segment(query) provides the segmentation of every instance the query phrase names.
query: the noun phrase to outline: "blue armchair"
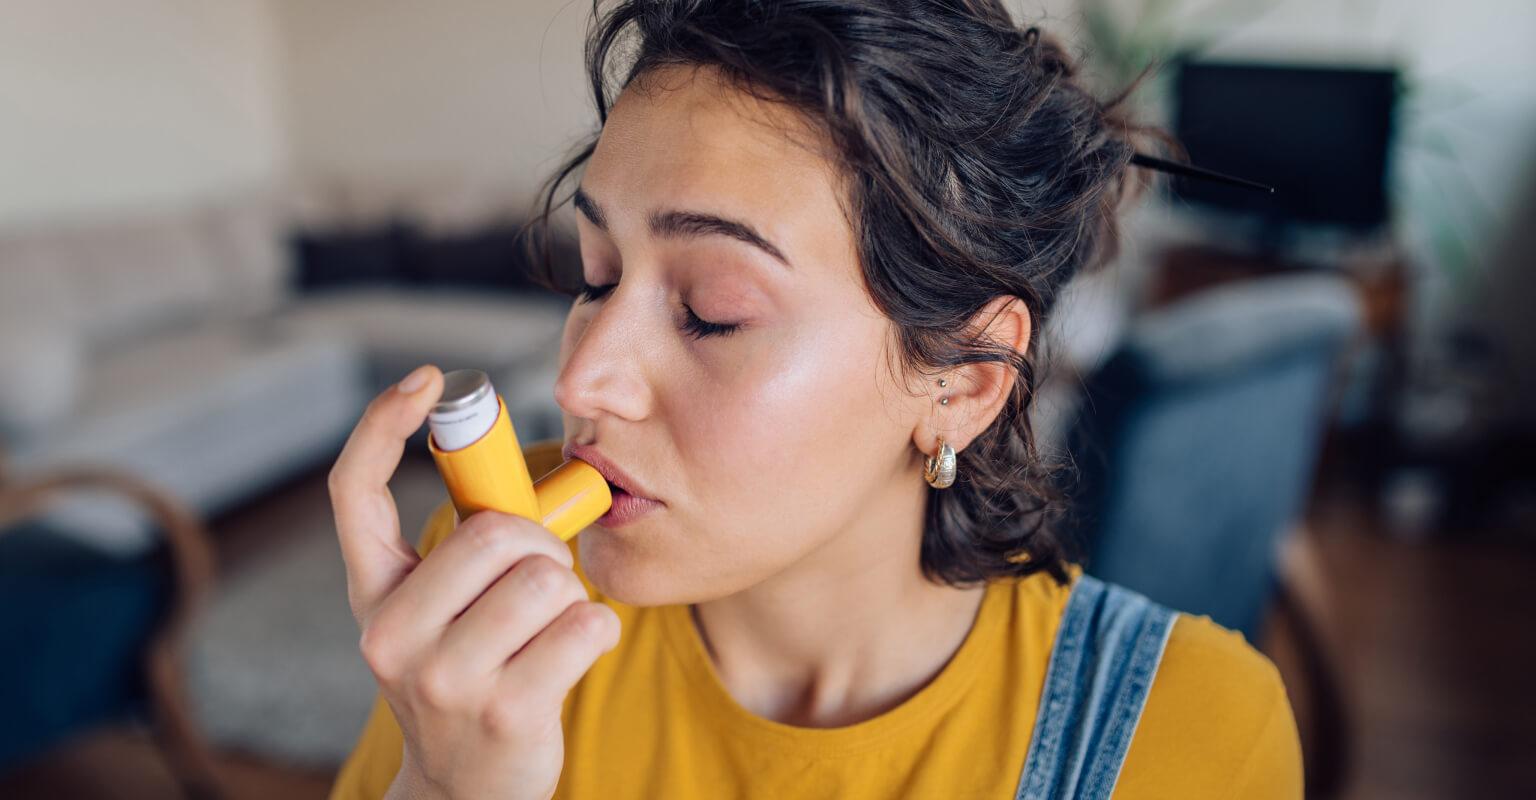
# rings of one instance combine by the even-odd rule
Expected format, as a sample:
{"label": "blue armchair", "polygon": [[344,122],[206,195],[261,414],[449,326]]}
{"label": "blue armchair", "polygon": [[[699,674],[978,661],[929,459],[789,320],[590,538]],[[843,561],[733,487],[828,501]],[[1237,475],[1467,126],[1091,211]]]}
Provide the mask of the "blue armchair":
{"label": "blue armchair", "polygon": [[1284,533],[1300,518],[1310,486],[1328,407],[1329,388],[1342,350],[1359,332],[1360,317],[1355,294],[1346,280],[1332,275],[1308,274],[1263,278],[1215,288],[1159,310],[1131,324],[1122,347],[1088,380],[1066,443],[1076,467],[1077,533],[1087,552],[1087,571],[1183,611],[1206,615],[1256,641],[1275,587],[1277,548]]}
{"label": "blue armchair", "polygon": [[1066,444],[1075,466],[1075,535],[1084,548],[1087,572],[1133,589],[1178,610],[1204,615],[1258,643],[1267,610],[1276,609],[1290,634],[1306,685],[1311,733],[1306,751],[1308,796],[1329,796],[1341,786],[1349,760],[1347,709],[1330,658],[1297,593],[1289,589],[1278,570],[1280,547],[1303,514],[1329,406],[1330,386],[1341,352],[1363,329],[1355,292],[1346,279],[1324,273],[1260,278],[1208,290],[1158,310],[1131,325],[1122,347],[1086,380],[1076,419],[1067,431]]}

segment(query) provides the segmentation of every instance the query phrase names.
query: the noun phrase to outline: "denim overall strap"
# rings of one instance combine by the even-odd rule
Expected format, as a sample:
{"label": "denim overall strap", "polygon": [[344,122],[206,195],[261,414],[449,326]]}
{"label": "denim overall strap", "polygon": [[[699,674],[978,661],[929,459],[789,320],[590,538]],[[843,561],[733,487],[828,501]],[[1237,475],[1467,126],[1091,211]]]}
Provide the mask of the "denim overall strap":
{"label": "denim overall strap", "polygon": [[1136,593],[1083,574],[1077,579],[1069,598],[1052,650],[1039,711],[1015,800],[1107,800],[1113,790],[1171,630],[1175,613]]}

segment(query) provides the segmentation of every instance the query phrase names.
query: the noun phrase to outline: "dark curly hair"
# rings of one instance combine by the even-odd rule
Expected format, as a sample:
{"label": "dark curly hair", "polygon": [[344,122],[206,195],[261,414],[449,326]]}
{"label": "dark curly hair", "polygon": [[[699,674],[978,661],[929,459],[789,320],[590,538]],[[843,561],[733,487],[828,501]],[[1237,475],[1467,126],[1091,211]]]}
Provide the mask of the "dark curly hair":
{"label": "dark curly hair", "polygon": [[[1134,139],[1146,130],[1128,123],[1119,109],[1129,90],[1103,103],[1079,85],[1075,66],[1061,46],[1032,27],[1021,30],[998,0],[625,0],[605,13],[595,0],[584,56],[600,123],[541,188],[542,203],[525,229],[539,283],[571,295],[574,287],[557,274],[549,225],[560,187],[592,155],[610,110],[609,61],[616,48],[630,44],[618,91],[660,65],[710,66],[750,96],[793,107],[832,145],[847,188],[846,207],[858,246],[865,283],[875,305],[896,324],[905,365],[924,376],[967,363],[1003,362],[1017,371],[1011,394],[989,428],[958,454],[958,476],[951,488],[929,491],[921,553],[921,569],[929,578],[957,585],[1044,571],[1063,583],[1075,550],[1058,530],[1067,502],[1057,479],[1061,465],[1047,463],[1036,448],[1029,415],[1042,329],[1059,290],[1072,275],[1109,259],[1118,247],[1117,209],[1139,186],[1129,168]],[[1034,320],[1025,353],[979,338],[971,318],[997,296],[1018,296]]]}

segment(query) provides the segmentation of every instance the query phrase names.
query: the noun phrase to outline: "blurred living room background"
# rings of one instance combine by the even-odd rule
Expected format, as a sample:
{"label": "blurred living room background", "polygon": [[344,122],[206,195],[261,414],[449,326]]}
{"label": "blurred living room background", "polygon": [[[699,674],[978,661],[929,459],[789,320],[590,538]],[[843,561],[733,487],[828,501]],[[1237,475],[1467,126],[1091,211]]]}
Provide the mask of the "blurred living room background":
{"label": "blurred living room background", "polygon": [[[0,797],[322,797],[361,728],[375,690],[358,650],[324,481],[331,464],[369,398],[422,362],[490,371],[524,443],[562,435],[552,390],[566,298],[530,283],[519,236],[541,182],[595,120],[580,57],[591,4],[550,0],[0,0],[0,709]],[[1165,183],[1126,216],[1123,251],[1109,268],[1075,281],[1046,329],[1052,357],[1035,406],[1043,449],[1074,462],[1075,529],[1091,571],[1241,631],[1279,664],[1301,727],[1310,796],[1354,798],[1531,797],[1536,735],[1536,598],[1536,322],[1525,306],[1536,297],[1536,5],[1524,0],[1009,0],[1016,17],[1065,38],[1105,97],[1158,64],[1130,100],[1143,118],[1172,132],[1194,163],[1274,187],[1275,193],[1183,180]],[[445,495],[420,433],[390,486],[411,536]],[[566,268],[578,263],[568,207],[554,255]]]}

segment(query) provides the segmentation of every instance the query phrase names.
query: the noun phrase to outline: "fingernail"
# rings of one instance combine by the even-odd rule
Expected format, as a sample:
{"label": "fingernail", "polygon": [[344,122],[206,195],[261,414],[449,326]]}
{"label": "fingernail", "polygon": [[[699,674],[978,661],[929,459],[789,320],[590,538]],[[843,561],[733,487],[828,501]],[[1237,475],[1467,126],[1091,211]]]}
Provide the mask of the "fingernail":
{"label": "fingernail", "polygon": [[397,386],[398,391],[404,394],[410,394],[422,388],[426,383],[428,379],[428,369],[425,365],[417,368],[404,378]]}

